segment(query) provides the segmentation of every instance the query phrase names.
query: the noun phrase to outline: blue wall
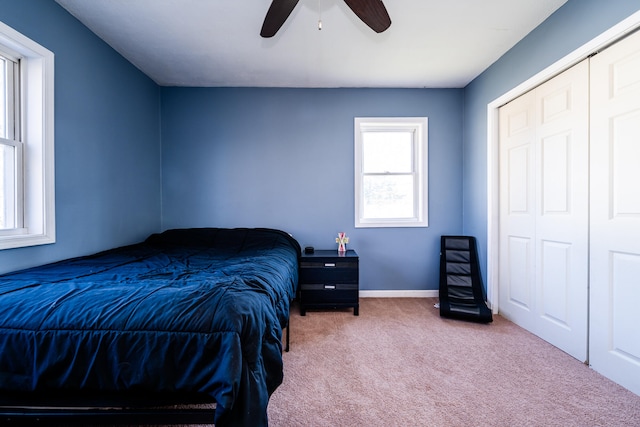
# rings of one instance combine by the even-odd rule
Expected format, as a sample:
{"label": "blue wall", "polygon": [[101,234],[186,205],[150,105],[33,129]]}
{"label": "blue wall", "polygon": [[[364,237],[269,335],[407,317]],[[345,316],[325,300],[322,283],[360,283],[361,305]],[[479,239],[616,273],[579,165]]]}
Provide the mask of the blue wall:
{"label": "blue wall", "polygon": [[487,219],[487,105],[507,92],[578,48],[640,9],[638,0],[570,0],[466,87],[464,91],[465,100],[464,111],[464,150],[463,176],[464,233],[477,236],[482,265],[481,269],[486,279]]}
{"label": "blue wall", "polygon": [[[459,234],[462,230],[462,89],[433,90],[347,89],[162,88],[163,228],[210,226],[230,227],[247,226],[273,227],[289,231],[303,245],[312,245],[317,248],[336,249],[335,238],[339,231],[345,231],[351,240],[348,248],[355,249],[361,257],[361,288],[367,290],[412,290],[437,289],[439,270],[439,237],[443,234]],[[427,116],[429,121],[429,228],[354,229],[354,120],[355,116]]]}
{"label": "blue wall", "polygon": [[[439,235],[464,233],[478,237],[483,272],[486,276],[487,191],[486,105],[498,97],[639,9],[638,0],[571,0],[464,89],[298,89],[212,88],[160,88],[51,0],[0,0],[0,20],[56,53],[56,190],[57,244],[0,251],[0,273],[134,242],[163,228],[207,226],[261,226],[281,228],[294,234],[301,244],[333,249],[336,232],[346,231],[362,258],[362,289],[414,290],[437,289]],[[357,116],[429,116],[429,229],[353,229],[353,118]]]}
{"label": "blue wall", "polygon": [[55,53],[55,146],[57,243],[49,245],[0,251],[0,273],[79,255],[86,254],[136,241],[160,229],[160,120],[159,109],[160,91],[157,85],[113,50],[52,0],[0,0],[0,21],[20,32]]}

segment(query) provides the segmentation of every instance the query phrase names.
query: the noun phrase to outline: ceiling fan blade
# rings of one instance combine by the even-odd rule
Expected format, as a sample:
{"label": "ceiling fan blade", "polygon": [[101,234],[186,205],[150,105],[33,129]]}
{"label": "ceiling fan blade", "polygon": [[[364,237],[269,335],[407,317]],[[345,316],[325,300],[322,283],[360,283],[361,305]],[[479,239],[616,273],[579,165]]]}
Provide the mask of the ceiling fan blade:
{"label": "ceiling fan blade", "polygon": [[287,19],[297,4],[299,0],[273,0],[266,14],[260,34],[261,36],[266,38],[273,37],[281,27]]}
{"label": "ceiling fan blade", "polygon": [[385,7],[381,0],[344,0],[345,2],[358,17],[367,25],[376,32],[380,33],[386,30],[391,24],[391,20]]}

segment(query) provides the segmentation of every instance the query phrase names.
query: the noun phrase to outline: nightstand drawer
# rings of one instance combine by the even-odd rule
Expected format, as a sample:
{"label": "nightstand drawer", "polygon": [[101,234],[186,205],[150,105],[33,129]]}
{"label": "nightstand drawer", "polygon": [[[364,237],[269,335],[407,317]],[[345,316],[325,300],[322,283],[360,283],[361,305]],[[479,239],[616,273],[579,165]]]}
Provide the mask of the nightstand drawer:
{"label": "nightstand drawer", "polygon": [[300,268],[305,269],[309,268],[320,269],[358,269],[358,260],[344,260],[340,259],[338,260],[332,259],[330,260],[312,260],[308,261],[304,260],[300,262]]}
{"label": "nightstand drawer", "polygon": [[344,283],[358,283],[358,274],[357,263],[355,268],[329,267],[306,268],[302,267],[299,271],[299,283],[312,283],[316,284],[321,283],[335,283],[339,282]]}
{"label": "nightstand drawer", "polygon": [[301,301],[303,304],[308,303],[314,304],[351,303],[356,303],[358,300],[358,295],[359,291],[357,283],[339,283],[313,284],[303,283],[301,286]]}

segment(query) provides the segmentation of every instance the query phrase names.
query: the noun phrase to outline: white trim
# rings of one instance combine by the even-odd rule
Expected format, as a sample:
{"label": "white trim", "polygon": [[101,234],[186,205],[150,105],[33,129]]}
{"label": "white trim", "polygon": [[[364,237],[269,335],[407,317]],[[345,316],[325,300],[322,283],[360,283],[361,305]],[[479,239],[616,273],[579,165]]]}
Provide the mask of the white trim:
{"label": "white trim", "polygon": [[[428,227],[428,117],[354,117],[354,228],[381,227]],[[414,188],[413,203],[414,211],[412,218],[364,218],[363,184],[363,155],[362,148],[363,142],[362,133],[368,132],[385,131],[394,131],[411,132],[413,136],[413,164]]]}
{"label": "white trim", "polygon": [[46,244],[55,242],[55,225],[54,118],[54,54],[47,49],[3,23],[0,21],[0,44],[10,49],[21,57],[22,103],[21,140],[25,146],[24,171],[24,226],[26,233],[0,237],[0,250],[4,249]]}
{"label": "white trim", "polygon": [[487,249],[487,298],[493,310],[494,314],[498,313],[499,267],[499,165],[498,152],[499,148],[498,115],[499,107],[536,87],[593,54],[607,47],[640,27],[640,11],[638,11],[535,75],[491,102],[487,106]]}
{"label": "white trim", "polygon": [[359,290],[359,298],[435,298],[439,297],[439,290]]}

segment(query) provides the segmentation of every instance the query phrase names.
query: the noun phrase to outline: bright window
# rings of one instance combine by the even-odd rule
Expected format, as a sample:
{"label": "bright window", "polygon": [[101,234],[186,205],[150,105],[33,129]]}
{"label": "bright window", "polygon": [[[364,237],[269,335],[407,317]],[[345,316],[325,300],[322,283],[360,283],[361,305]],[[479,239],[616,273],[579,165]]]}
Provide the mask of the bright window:
{"label": "bright window", "polygon": [[22,217],[19,211],[22,187],[22,182],[18,165],[23,165],[22,152],[22,147],[19,134],[20,125],[19,120],[20,116],[18,100],[19,86],[19,61],[11,55],[0,51],[0,230],[18,229],[22,227]]}
{"label": "bright window", "polygon": [[54,157],[53,98],[54,70],[53,53],[0,22],[0,249],[12,248],[51,243],[55,241],[54,176]]}
{"label": "bright window", "polygon": [[422,118],[355,118],[355,227],[427,227],[427,165],[428,142],[427,117]]}

